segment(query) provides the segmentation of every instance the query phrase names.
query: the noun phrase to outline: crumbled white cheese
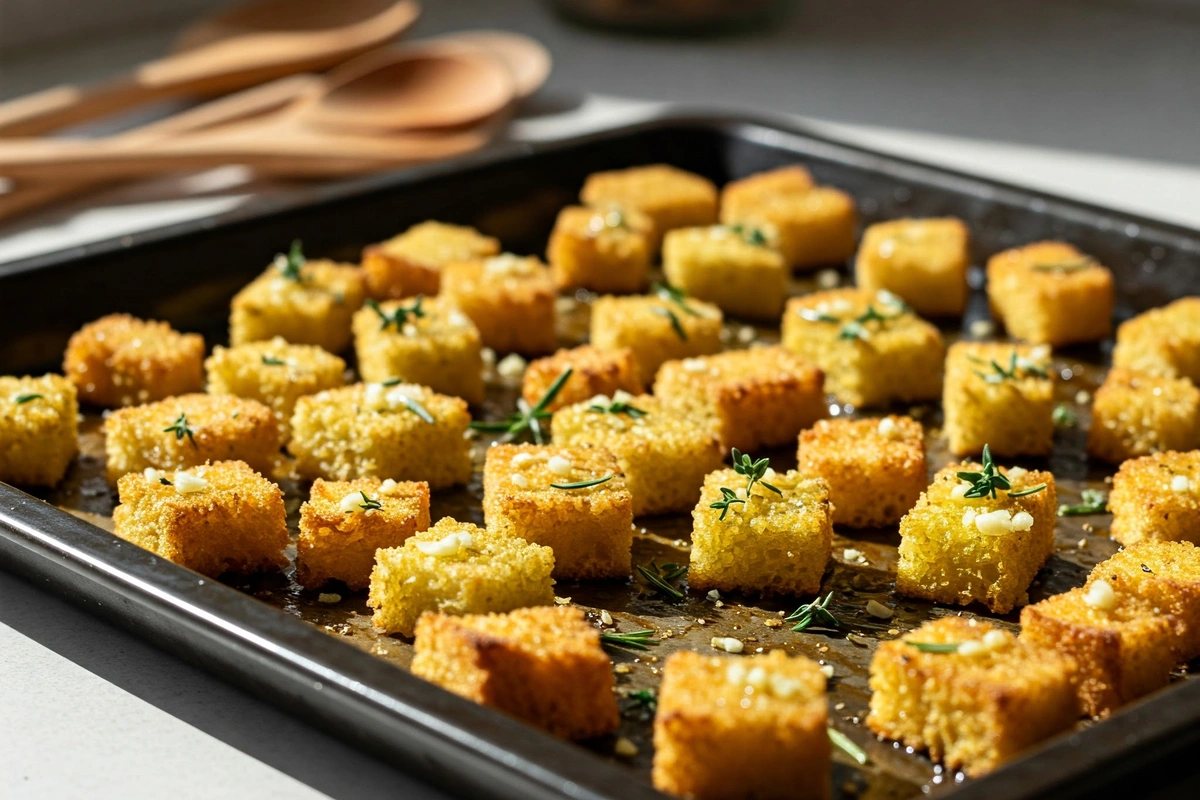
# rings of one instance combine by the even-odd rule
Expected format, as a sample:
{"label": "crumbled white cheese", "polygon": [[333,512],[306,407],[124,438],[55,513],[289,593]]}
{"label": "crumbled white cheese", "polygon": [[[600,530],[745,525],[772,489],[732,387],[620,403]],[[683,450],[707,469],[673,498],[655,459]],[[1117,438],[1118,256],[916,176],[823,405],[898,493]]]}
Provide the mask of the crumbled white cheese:
{"label": "crumbled white cheese", "polygon": [[713,637],[710,643],[713,648],[733,654],[737,654],[743,652],[744,648],[744,644],[741,640],[731,637]]}
{"label": "crumbled white cheese", "polygon": [[1034,523],[1034,519],[1032,515],[1025,511],[1020,511],[1012,516],[1011,525],[1013,531],[1027,531],[1031,529]]}
{"label": "crumbled white cheese", "polygon": [[951,497],[954,499],[963,499],[972,486],[970,483],[964,482],[960,482],[954,486],[951,492]]}
{"label": "crumbled white cheese", "polygon": [[361,507],[365,502],[361,493],[356,490],[344,496],[339,504],[339,510],[343,513],[348,514],[359,513],[365,510]]}
{"label": "crumbled white cheese", "polygon": [[1109,611],[1116,607],[1116,596],[1112,586],[1103,579],[1092,582],[1084,596],[1084,602],[1091,607],[1103,611]]}
{"label": "crumbled white cheese", "polygon": [[463,550],[470,549],[473,545],[473,537],[469,532],[453,532],[436,541],[414,540],[414,546],[424,554],[440,558],[457,557]]}
{"label": "crumbled white cheese", "polygon": [[532,453],[526,452],[522,452],[515,455],[510,462],[512,466],[519,466],[528,462],[532,461],[534,457]]}
{"label": "crumbled white cheese", "polygon": [[1181,493],[1190,491],[1191,485],[1189,478],[1184,475],[1174,475],[1171,481],[1170,487],[1172,491]]}
{"label": "crumbled white cheese", "polygon": [[506,378],[513,379],[520,378],[523,374],[526,368],[527,364],[526,360],[516,353],[512,353],[501,360],[497,365],[497,370],[500,375]]}
{"label": "crumbled white cheese", "polygon": [[961,522],[963,526],[968,528],[973,525],[979,512],[973,508],[967,508],[964,512]]}
{"label": "crumbled white cheese", "polygon": [[891,417],[886,417],[881,419],[878,425],[878,433],[882,436],[889,439],[896,439],[900,433],[899,428]]}
{"label": "crumbled white cheese", "polygon": [[1014,528],[1011,513],[1003,508],[994,511],[977,514],[974,519],[975,527],[984,535],[996,536],[1011,532]]}
{"label": "crumbled white cheese", "polygon": [[893,610],[871,598],[866,605],[866,610],[869,615],[875,617],[882,619],[888,619],[892,618],[894,614]]}
{"label": "crumbled white cheese", "polygon": [[165,476],[163,472],[157,469],[148,466],[143,473],[144,477],[150,482],[159,483]]}
{"label": "crumbled white cheese", "polygon": [[684,370],[690,372],[704,372],[707,368],[707,364],[702,358],[690,358],[682,360],[681,365]]}
{"label": "crumbled white cheese", "polygon": [[210,486],[207,481],[200,477],[179,469],[175,474],[174,485],[177,492],[182,495],[196,493],[206,489]]}
{"label": "crumbled white cheese", "polygon": [[559,455],[554,455],[548,460],[547,465],[548,469],[554,474],[561,477],[567,477],[572,473],[573,465],[571,461]]}
{"label": "crumbled white cheese", "polygon": [[394,479],[388,478],[383,481],[380,486],[379,491],[381,495],[390,496],[397,494],[399,489],[399,484]]}
{"label": "crumbled white cheese", "polygon": [[511,483],[521,489],[528,489],[530,484],[528,478],[524,475],[520,473],[515,473],[510,476]]}

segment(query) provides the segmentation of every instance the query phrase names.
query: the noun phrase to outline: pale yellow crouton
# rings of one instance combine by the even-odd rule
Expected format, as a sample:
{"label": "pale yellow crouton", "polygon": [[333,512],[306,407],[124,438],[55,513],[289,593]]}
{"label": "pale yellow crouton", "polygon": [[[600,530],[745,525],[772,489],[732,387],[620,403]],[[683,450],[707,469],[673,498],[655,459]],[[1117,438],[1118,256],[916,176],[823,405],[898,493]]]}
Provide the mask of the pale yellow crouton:
{"label": "pale yellow crouton", "polygon": [[597,410],[587,402],[564,408],[554,414],[551,424],[553,442],[560,446],[593,446],[606,448],[616,456],[633,500],[633,514],[637,516],[687,510],[695,504],[706,474],[720,467],[724,452],[714,431],[665,404],[660,398],[648,396],[634,396],[627,404],[637,410]]}
{"label": "pale yellow crouton", "polygon": [[365,477],[390,478],[397,480],[426,481],[434,490],[468,482],[472,471],[469,441],[464,437],[471,419],[465,400],[436,393],[426,387],[410,384],[386,385],[374,383],[358,384],[301,398],[297,403],[292,422],[293,436],[288,449],[296,459],[296,470],[304,479],[348,480]]}
{"label": "pale yellow crouton", "polygon": [[1160,308],[1150,310],[1121,324],[1118,329],[1113,357],[1114,366],[1129,368],[1164,377],[1184,377],[1200,385],[1200,297],[1186,297]]}
{"label": "pale yellow crouton", "polygon": [[934,761],[941,762],[950,771],[961,769],[973,777],[987,773],[1033,745],[1074,725],[1078,712],[1072,682],[1074,664],[1051,648],[1028,645],[1025,641],[980,620],[951,616],[927,623],[897,640],[881,642],[871,662],[869,684],[871,695],[867,725],[878,734],[918,750],[927,750]]}
{"label": "pale yellow crouton", "polygon": [[1114,476],[1108,506],[1114,517],[1110,531],[1113,538],[1125,545],[1132,545],[1145,540],[1158,540],[1200,543],[1200,451],[1184,452],[1169,451],[1125,461]]}
{"label": "pale yellow crouton", "polygon": [[1094,568],[1089,576],[1086,589],[1098,580],[1107,581],[1117,594],[1131,594],[1146,602],[1160,613],[1170,617],[1174,624],[1181,661],[1189,661],[1200,655],[1200,550],[1189,542],[1146,540],[1123,549]]}
{"label": "pale yellow crouton", "polygon": [[977,342],[958,342],[950,347],[946,360],[943,396],[944,430],[951,452],[957,455],[978,454],[988,443],[995,454],[1004,456],[1047,455],[1053,448],[1054,374],[1050,367],[1049,347]]}
{"label": "pale yellow crouton", "polygon": [[951,217],[917,219],[898,219],[872,224],[864,231],[855,264],[855,275],[857,287],[872,292],[887,290],[900,297],[919,314],[928,317],[961,316],[965,310],[968,296],[967,269],[970,263],[969,233],[964,221]]}
{"label": "pale yellow crouton", "polygon": [[480,333],[484,345],[500,353],[517,352],[526,355],[539,355],[553,351],[556,347],[555,304],[556,290],[548,269],[535,257],[521,257],[506,253],[485,260],[449,263],[443,268],[441,296],[447,305],[456,307],[472,320]]}
{"label": "pale yellow crouton", "polygon": [[632,350],[625,348],[603,350],[588,344],[571,349],[561,349],[553,355],[530,362],[523,376],[522,396],[531,406],[536,405],[555,382],[568,368],[573,372],[546,409],[551,411],[595,398],[599,395],[610,397],[622,392],[632,395],[641,394],[645,389],[639,367]]}
{"label": "pale yellow crouton", "polygon": [[438,294],[440,288],[441,268],[448,263],[474,260],[500,254],[500,243],[496,238],[484,235],[473,228],[434,221],[426,221],[411,227],[403,233],[383,242],[365,247],[362,254],[362,266],[368,295],[377,300],[408,298],[420,295],[432,296]]}
{"label": "pale yellow crouton", "polygon": [[432,527],[408,538],[402,546],[377,550],[367,603],[374,610],[374,626],[386,632],[412,636],[421,613],[432,611],[455,615],[503,612],[528,606],[552,605],[554,601],[552,572],[555,559],[550,548],[531,544],[519,538],[493,532],[449,518],[444,518]]}
{"label": "pale yellow crouton", "polygon": [[1114,301],[1113,273],[1071,245],[1060,242],[1041,242],[1005,251],[990,258],[987,265],[988,294],[993,316],[1004,325],[1011,336],[1033,343],[1061,346],[1106,338],[1111,332]]}
{"label": "pale yellow crouton", "polygon": [[926,465],[923,426],[910,417],[893,415],[880,419],[844,419],[822,420],[800,434],[796,468],[803,474],[820,477],[826,481],[834,510],[833,523],[855,528],[884,526],[896,524],[915,504],[926,487]]}
{"label": "pale yellow crouton", "polygon": [[230,348],[214,347],[212,355],[205,362],[207,377],[206,391],[210,394],[230,394],[257,401],[271,408],[277,420],[283,443],[290,439],[290,419],[298,397],[341,386],[345,383],[345,360],[314,345],[293,345],[278,337],[271,340],[246,344]]}
{"label": "pale yellow crouton", "polygon": [[771,226],[778,231],[780,249],[788,266],[801,269],[811,269],[819,266],[843,263],[853,256],[856,243],[857,211],[853,197],[838,189],[822,186],[803,191],[771,191],[747,194],[743,197],[727,198],[721,209],[721,222],[730,225],[738,224],[761,227]]}
{"label": "pale yellow crouton", "polygon": [[654,227],[650,253],[656,255],[666,232],[675,228],[714,223],[717,217],[717,189],[712,182],[698,175],[663,164],[658,164],[604,172],[594,173],[587,178],[580,194],[583,205],[604,208],[612,205],[639,210],[651,218]]}
{"label": "pale yellow crouton", "polygon": [[936,327],[916,316],[894,295],[847,288],[820,292],[790,300],[784,315],[782,329],[783,345],[821,368],[826,375],[825,388],[841,402],[860,407],[886,406],[894,402],[913,402],[936,398],[941,391],[942,364],[945,351],[941,335]]}
{"label": "pale yellow crouton", "polygon": [[[993,613],[1006,613],[1028,601],[1027,590],[1034,577],[1054,552],[1057,499],[1052,473],[1026,470],[1018,468],[997,470],[1011,482],[1011,492],[1000,489],[995,497],[968,498],[970,483],[959,478],[958,473],[986,470],[979,464],[951,464],[940,471],[912,510],[901,521],[896,590],[899,594],[950,604],[984,603]],[[1023,496],[1012,496],[1044,484],[1045,488]]]}
{"label": "pale yellow crouton", "polygon": [[1173,620],[1156,613],[1152,605],[1105,582],[1100,587],[1076,588],[1024,608],[1021,614],[1022,640],[1040,649],[1058,652],[1076,662],[1079,704],[1083,714],[1094,717],[1105,717],[1125,703],[1166,685],[1177,659]]}
{"label": "pale yellow crouton", "polygon": [[89,323],[72,335],[65,351],[63,373],[76,387],[80,401],[86,404],[112,408],[135,405],[181,394],[201,391],[203,387],[204,340],[199,334],[180,334],[164,322],[144,321],[125,314],[113,314]]}
{"label": "pale yellow crouton", "polygon": [[380,382],[396,380],[423,385],[443,394],[461,397],[471,405],[480,405],[484,399],[482,345],[479,331],[466,314],[438,298],[428,299],[420,296],[411,301],[393,300],[378,304],[372,301],[354,315],[353,327],[358,370],[363,381]]}
{"label": "pale yellow crouton", "polygon": [[122,476],[118,483],[119,504],[113,511],[114,533],[119,537],[185,567],[215,578],[226,572],[246,573],[281,568],[288,563],[284,551],[289,542],[283,498],[280,488],[241,461],[224,461],[178,470],[159,471],[152,468]]}
{"label": "pale yellow crouton", "polygon": [[665,361],[718,353],[722,348],[720,337],[723,317],[720,309],[712,304],[663,292],[664,296],[599,297],[593,305],[591,314],[590,340],[593,347],[609,351],[628,348],[633,351],[643,380],[650,381]]}
{"label": "pale yellow crouton", "polygon": [[787,297],[788,268],[778,247],[777,236],[773,228],[715,225],[706,227],[679,228],[666,233],[662,253],[664,274],[671,285],[698,299],[713,303],[730,315],[753,319],[775,319],[780,315]]}
{"label": "pale yellow crouton", "polygon": [[[755,595],[799,596],[817,594],[832,551],[832,511],[828,487],[821,478],[804,476],[794,470],[783,474],[769,470],[762,480],[780,491],[776,492],[757,482],[746,497],[747,477],[731,469],[721,469],[706,476],[700,498],[692,513],[693,527],[688,584],[693,590],[739,591]],[[729,500],[726,488],[737,498],[724,508],[713,508],[712,504]]]}
{"label": "pale yellow crouton", "polygon": [[594,208],[567,205],[559,213],[548,243],[546,257],[556,284],[560,290],[584,289],[604,293],[633,293],[644,290],[653,253],[654,225],[650,217],[632,208],[624,209],[618,207]]}
{"label": "pale yellow crouton", "polygon": [[377,549],[401,546],[408,537],[430,526],[430,490],[425,482],[401,482],[371,478],[332,482],[318,478],[313,482],[308,499],[301,506],[297,541],[296,580],[307,589],[318,589],[331,580],[343,581],[352,591],[368,588]]}
{"label": "pale yellow crouton", "polygon": [[20,486],[54,486],[60,482],[78,451],[77,430],[78,406],[75,386],[65,378],[51,373],[40,377],[0,376],[0,481]]}
{"label": "pale yellow crouton", "polygon": [[803,166],[796,164],[756,173],[746,177],[728,182],[721,190],[720,197],[722,209],[744,207],[745,204],[765,196],[783,194],[801,194],[813,189],[816,185],[810,172]]}
{"label": "pale yellow crouton", "polygon": [[828,800],[830,794],[831,748],[827,730],[826,678],[817,662],[776,651],[750,658],[704,655],[689,651],[676,652],[666,661],[654,724],[653,784],[658,790],[674,796],[708,800],[751,798],[758,800]]}
{"label": "pale yellow crouton", "polygon": [[608,451],[598,447],[571,447],[499,444],[488,448],[483,474],[483,510],[487,529],[553,548],[555,558],[554,577],[568,579],[618,578],[631,575],[633,502],[616,458]]}
{"label": "pale yellow crouton", "polygon": [[189,468],[213,461],[244,461],[252,470],[271,475],[279,455],[280,441],[279,426],[271,409],[259,402],[230,395],[189,394],[113,412],[104,423],[107,477],[110,483],[116,483],[121,476],[148,468],[167,469]]}
{"label": "pale yellow crouton", "polygon": [[1168,450],[1188,450],[1200,448],[1200,391],[1189,380],[1157,377],[1117,367],[1109,372],[1102,386],[1095,392],[1092,409],[1092,421],[1088,439],[1088,452],[1093,456],[1109,462],[1118,464],[1128,459]]}
{"label": "pale yellow crouton", "polygon": [[698,419],[711,420],[725,449],[735,447],[745,451],[793,443],[801,430],[827,415],[823,373],[805,359],[781,347],[773,346],[667,362],[659,370],[654,386],[654,395]]}
{"label": "pale yellow crouton", "polygon": [[601,646],[598,630],[587,622],[581,609],[568,607],[534,607],[517,609],[503,614],[452,616],[432,612],[422,615],[417,624],[411,673],[470,700],[501,711],[566,739],[587,739],[615,732],[620,721],[611,662]]}

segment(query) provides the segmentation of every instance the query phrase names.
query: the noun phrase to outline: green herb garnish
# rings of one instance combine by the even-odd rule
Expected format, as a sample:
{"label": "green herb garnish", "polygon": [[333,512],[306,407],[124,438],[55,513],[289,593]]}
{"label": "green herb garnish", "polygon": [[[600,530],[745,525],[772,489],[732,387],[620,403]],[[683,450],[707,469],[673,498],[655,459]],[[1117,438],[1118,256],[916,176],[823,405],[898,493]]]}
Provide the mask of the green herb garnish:
{"label": "green herb garnish", "polygon": [[732,232],[739,236],[748,244],[754,246],[762,247],[767,245],[769,240],[765,233],[760,228],[754,227],[748,227],[741,224],[736,224],[728,227]]}
{"label": "green herb garnish", "polygon": [[865,751],[844,734],[832,727],[827,728],[830,741],[849,756],[860,765],[864,765],[868,763],[869,759]]}
{"label": "green herb garnish", "polygon": [[536,444],[544,444],[543,427],[543,420],[547,420],[553,415],[547,408],[561,391],[566,382],[573,373],[573,368],[567,368],[546,391],[536,404],[531,407],[522,397],[517,400],[518,410],[503,421],[493,422],[470,422],[470,429],[488,432],[502,432],[501,442],[510,442],[527,430],[531,431]]}
{"label": "green herb garnish", "polygon": [[650,310],[655,314],[667,318],[676,335],[683,341],[688,341],[688,336],[679,319],[672,309],[663,307],[655,307]]}
{"label": "green herb garnish", "polygon": [[12,401],[17,405],[21,405],[39,399],[44,399],[43,394],[32,393],[18,394]]}
{"label": "green herb garnish", "polygon": [[187,421],[185,412],[181,412],[178,418],[169,426],[163,429],[163,432],[175,432],[177,442],[186,436],[189,440],[195,449],[197,446],[194,437],[194,429],[190,428]]}
{"label": "green herb garnish", "polygon": [[784,620],[797,623],[791,628],[795,632],[801,632],[813,626],[825,628],[835,628],[840,627],[840,621],[827,609],[833,595],[831,590],[823,600],[818,599],[810,603],[804,604],[787,616]]}
{"label": "green herb garnish", "polygon": [[648,644],[658,644],[657,640],[652,638],[655,632],[651,628],[626,632],[600,632],[600,640],[605,643],[641,650],[648,650]]}
{"label": "green herb garnish", "polygon": [[384,310],[374,299],[368,299],[365,304],[378,315],[381,321],[380,330],[385,330],[393,324],[398,332],[402,331],[403,327],[408,321],[410,316],[416,319],[426,317],[426,312],[422,309],[423,295],[418,295],[411,306],[400,305],[390,314]]}
{"label": "green herb garnish", "polygon": [[992,372],[973,370],[975,374],[991,384],[998,384],[1007,379],[1019,380],[1022,376],[1017,373],[1019,369],[1040,378],[1048,378],[1047,372],[1036,364],[1028,360],[1018,357],[1017,351],[1013,349],[1007,369],[994,359],[988,361],[969,354],[968,359],[975,363],[991,366]]}
{"label": "green herb garnish", "polygon": [[630,692],[625,696],[634,701],[636,705],[648,708],[652,710],[657,706],[657,698],[655,692],[651,689],[643,689],[634,692]]}
{"label": "green herb garnish", "polygon": [[1075,516],[1099,514],[1107,513],[1107,496],[1103,491],[1092,489],[1084,489],[1081,493],[1081,503],[1076,505],[1060,505],[1057,512],[1059,516]]}
{"label": "green herb garnish", "polygon": [[652,292],[663,300],[672,303],[685,313],[691,316],[701,316],[698,311],[687,303],[688,294],[683,290],[663,284],[655,283],[652,287]]}
{"label": "green herb garnish", "polygon": [[742,453],[734,447],[731,451],[734,472],[747,477],[747,484],[745,488],[745,498],[739,497],[737,492],[726,487],[720,487],[721,499],[710,504],[710,508],[721,510],[719,520],[724,520],[731,506],[739,503],[744,505],[751,494],[756,483],[760,484],[771,491],[782,496],[782,492],[778,488],[762,480],[769,468],[770,458],[762,458],[754,461],[749,454]]}
{"label": "green herb garnish", "polygon": [[810,322],[837,323],[841,321],[836,317],[827,313],[819,312],[814,309],[802,309],[798,312],[801,318]]}
{"label": "green herb garnish", "polygon": [[159,480],[160,484],[168,486],[173,486],[172,482],[164,477],[160,477]]}
{"label": "green herb garnish", "polygon": [[1036,264],[1031,267],[1031,271],[1040,272],[1069,273],[1083,270],[1088,268],[1094,264],[1095,260],[1087,255],[1074,261],[1055,263]]}
{"label": "green herb garnish", "polygon": [[1008,491],[1008,497],[1017,498],[1031,495],[1041,491],[1047,488],[1047,483],[1043,483],[1018,491]]}
{"label": "green herb garnish", "polygon": [[745,504],[746,500],[738,497],[734,491],[726,487],[720,487],[720,491],[722,495],[721,499],[710,504],[710,508],[721,510],[719,520],[724,520],[730,508],[734,504]]}
{"label": "green herb garnish", "polygon": [[1078,417],[1074,411],[1066,404],[1058,404],[1054,409],[1052,415],[1053,422],[1056,426],[1065,428],[1074,427],[1078,424]]}
{"label": "green herb garnish", "polygon": [[301,240],[294,239],[287,255],[280,253],[275,256],[275,264],[285,279],[298,283],[303,283],[302,267],[306,264],[307,260],[303,252]]}
{"label": "green herb garnish", "polygon": [[[400,392],[399,394],[400,399],[407,409],[411,411],[428,424],[435,424],[435,420],[431,413],[418,401]],[[399,378],[393,378],[379,383],[383,387],[394,387],[404,382]]]}
{"label": "green herb garnish", "polygon": [[632,405],[625,401],[612,400],[606,405],[598,403],[594,403],[588,406],[587,410],[594,413],[623,414],[627,415],[635,419],[646,416],[647,412]]}
{"label": "green herb garnish", "polygon": [[599,485],[609,481],[615,476],[610,475],[596,479],[585,480],[571,483],[561,484],[554,483],[550,484],[552,488],[563,490],[570,490],[587,488]]}
{"label": "green herb garnish", "polygon": [[263,355],[261,360],[264,365],[275,366],[285,366],[287,361],[268,355]]}
{"label": "green herb garnish", "polygon": [[648,565],[637,565],[636,569],[646,582],[654,589],[676,599],[682,598],[685,594],[671,583],[688,572],[688,566],[669,562],[659,565],[652,560]]}
{"label": "green herb garnish", "polygon": [[360,490],[360,494],[362,498],[363,502],[359,504],[359,508],[363,511],[382,509],[382,505],[381,501],[369,497],[365,492]]}
{"label": "green herb garnish", "polygon": [[985,444],[982,453],[982,472],[960,471],[956,473],[958,478],[972,484],[963,497],[969,499],[973,499],[989,497],[996,499],[998,490],[1009,491],[1009,497],[1020,497],[1030,495],[1045,489],[1047,484],[1042,484],[1015,492],[1011,492],[1011,483],[1008,478],[999,472],[992,458],[989,445]]}
{"label": "green herb garnish", "polygon": [[931,653],[956,653],[961,645],[961,643],[933,643],[906,641],[906,644],[922,652]]}

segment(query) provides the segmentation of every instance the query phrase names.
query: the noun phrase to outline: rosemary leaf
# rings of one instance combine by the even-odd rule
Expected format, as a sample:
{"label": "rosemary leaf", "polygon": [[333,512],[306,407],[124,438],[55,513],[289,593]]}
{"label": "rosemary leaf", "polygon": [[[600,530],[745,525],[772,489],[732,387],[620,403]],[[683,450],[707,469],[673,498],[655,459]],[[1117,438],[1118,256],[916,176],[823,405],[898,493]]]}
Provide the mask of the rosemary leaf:
{"label": "rosemary leaf", "polygon": [[609,481],[615,476],[609,475],[604,477],[596,479],[586,480],[571,483],[561,484],[554,483],[550,484],[552,488],[564,490],[582,489],[599,485]]}
{"label": "rosemary leaf", "polygon": [[647,565],[637,565],[636,569],[651,587],[673,598],[678,599],[684,597],[684,593],[670,582],[685,574],[688,567],[669,562],[660,566],[652,561]]}
{"label": "rosemary leaf", "polygon": [[1031,495],[1039,492],[1047,488],[1047,484],[1044,483],[1018,491],[1008,491],[1008,497],[1017,498]]}
{"label": "rosemary leaf", "polygon": [[650,310],[657,315],[665,317],[669,322],[676,335],[683,341],[688,341],[688,336],[677,315],[670,308],[662,307],[655,307]]}
{"label": "rosemary leaf", "polygon": [[831,743],[840,749],[844,752],[860,765],[866,765],[869,759],[865,751],[856,744],[846,735],[832,727],[828,727],[828,735]]}
{"label": "rosemary leaf", "polygon": [[16,405],[21,405],[39,399],[44,399],[43,395],[35,393],[27,393],[23,394],[20,394],[15,397],[13,401]]}
{"label": "rosemary leaf", "polygon": [[1107,507],[1107,496],[1103,491],[1092,489],[1084,489],[1081,493],[1081,503],[1076,505],[1060,505],[1057,512],[1059,516],[1080,516],[1106,513]]}
{"label": "rosemary leaf", "polygon": [[274,366],[285,366],[287,361],[268,355],[263,355],[261,360],[263,365]]}
{"label": "rosemary leaf", "polygon": [[469,424],[470,429],[485,432],[500,432],[504,434],[501,441],[511,442],[526,431],[530,432],[537,444],[544,444],[543,420],[548,420],[553,414],[546,409],[555,399],[573,372],[573,368],[566,368],[546,391],[535,405],[531,406],[522,398],[517,401],[517,410],[503,421],[474,421]]}
{"label": "rosemary leaf", "polygon": [[957,653],[961,643],[931,643],[907,641],[906,644],[922,652],[946,654],[947,653]]}
{"label": "rosemary leaf", "polygon": [[649,644],[658,644],[658,640],[652,638],[655,632],[649,628],[626,632],[600,632],[600,642],[640,650],[647,650]]}

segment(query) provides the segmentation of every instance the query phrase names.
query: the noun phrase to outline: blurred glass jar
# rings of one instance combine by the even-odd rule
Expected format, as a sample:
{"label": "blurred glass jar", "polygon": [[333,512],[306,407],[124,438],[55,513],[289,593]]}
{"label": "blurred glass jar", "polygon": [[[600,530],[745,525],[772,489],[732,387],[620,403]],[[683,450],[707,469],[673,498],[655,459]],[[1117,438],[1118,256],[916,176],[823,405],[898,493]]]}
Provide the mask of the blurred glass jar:
{"label": "blurred glass jar", "polygon": [[794,5],[794,0],[549,0],[550,4],[568,18],[591,25],[626,30],[669,34],[676,33],[725,33],[757,26],[773,19]]}

